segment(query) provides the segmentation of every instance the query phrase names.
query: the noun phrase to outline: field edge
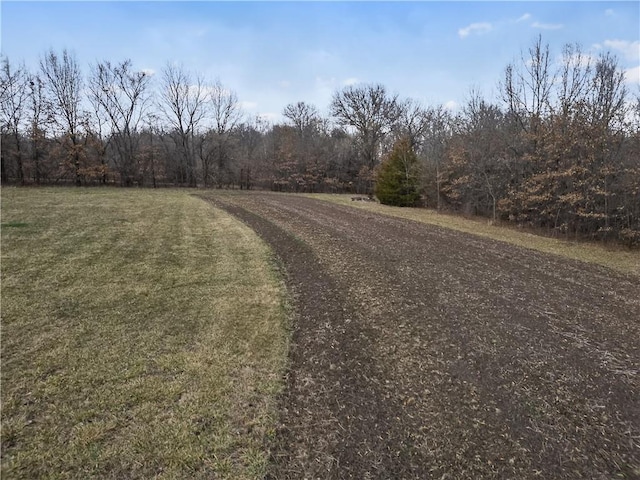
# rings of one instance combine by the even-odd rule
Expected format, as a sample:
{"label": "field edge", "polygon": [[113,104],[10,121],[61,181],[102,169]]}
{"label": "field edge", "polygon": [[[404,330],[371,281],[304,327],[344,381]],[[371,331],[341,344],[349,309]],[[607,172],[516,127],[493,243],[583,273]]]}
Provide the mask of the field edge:
{"label": "field edge", "polygon": [[622,247],[613,248],[588,242],[574,242],[535,234],[502,225],[496,225],[485,219],[471,219],[458,215],[421,208],[405,208],[382,205],[377,202],[355,201],[351,199],[354,195],[332,194],[315,194],[300,194],[306,197],[376,213],[390,217],[401,218],[457,231],[510,244],[529,249],[570,259],[598,265],[624,274],[628,274],[640,277],[640,251],[636,251]]}

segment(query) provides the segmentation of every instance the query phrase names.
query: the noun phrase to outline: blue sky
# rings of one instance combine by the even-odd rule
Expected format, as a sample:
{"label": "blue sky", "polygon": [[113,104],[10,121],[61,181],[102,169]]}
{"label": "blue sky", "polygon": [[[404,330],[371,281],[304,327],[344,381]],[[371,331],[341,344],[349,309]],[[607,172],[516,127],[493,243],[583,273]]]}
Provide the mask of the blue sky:
{"label": "blue sky", "polygon": [[212,80],[218,77],[225,86],[236,91],[248,114],[262,114],[277,121],[285,105],[299,101],[311,102],[326,113],[333,91],[354,82],[382,83],[392,92],[430,104],[460,105],[474,87],[489,97],[497,96],[497,86],[506,65],[520,56],[540,35],[558,57],[564,44],[577,42],[591,54],[607,49],[618,56],[622,67],[628,71],[628,83],[634,93],[640,86],[640,2],[244,2],[19,2],[1,1],[1,50],[13,62],[25,62],[29,68],[36,68],[39,58],[48,48],[73,50],[84,69],[99,60],[132,60],[137,68],[159,72],[167,62],[178,62]]}

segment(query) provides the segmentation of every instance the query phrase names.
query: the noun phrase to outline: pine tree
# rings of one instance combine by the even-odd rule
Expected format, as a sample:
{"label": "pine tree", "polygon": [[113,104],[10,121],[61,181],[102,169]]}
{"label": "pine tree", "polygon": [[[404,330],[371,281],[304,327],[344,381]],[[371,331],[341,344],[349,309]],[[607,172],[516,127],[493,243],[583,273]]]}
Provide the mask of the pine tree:
{"label": "pine tree", "polygon": [[416,206],[420,200],[419,183],[419,168],[417,156],[413,150],[409,138],[402,138],[396,142],[393,149],[377,170],[375,192],[381,203],[394,206]]}

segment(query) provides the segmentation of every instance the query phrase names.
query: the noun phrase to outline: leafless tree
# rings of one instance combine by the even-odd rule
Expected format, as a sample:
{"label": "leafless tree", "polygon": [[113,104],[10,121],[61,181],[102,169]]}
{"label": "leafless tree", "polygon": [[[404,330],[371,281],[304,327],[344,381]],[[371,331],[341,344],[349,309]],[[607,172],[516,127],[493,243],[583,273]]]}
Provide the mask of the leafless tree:
{"label": "leafless tree", "polygon": [[161,154],[162,149],[161,146],[162,139],[164,135],[160,128],[160,121],[155,112],[148,112],[144,117],[141,136],[141,168],[143,177],[150,177],[152,188],[158,188],[158,177],[162,175]]}
{"label": "leafless tree", "polygon": [[182,159],[188,185],[192,187],[197,186],[196,167],[196,154],[198,150],[196,143],[198,130],[206,115],[207,93],[203,79],[199,76],[195,77],[183,67],[172,64],[167,64],[162,73],[162,81],[159,108],[168,122],[175,135],[175,141],[178,152]]}
{"label": "leafless tree", "polygon": [[524,131],[537,135],[543,117],[549,113],[551,102],[551,93],[555,83],[556,75],[553,69],[550,51],[548,44],[543,45],[541,35],[528,51],[528,56],[522,54],[520,65],[509,64],[506,68],[502,91],[503,98],[508,106],[509,114],[513,116]]}
{"label": "leafless tree", "polygon": [[602,129],[610,132],[621,129],[624,123],[628,107],[626,101],[628,94],[624,72],[618,62],[617,58],[608,53],[604,53],[597,60],[594,67],[592,95],[590,100],[591,116],[594,123],[600,125]]}
{"label": "leafless tree", "polygon": [[323,176],[326,172],[326,163],[323,153],[327,148],[328,131],[326,119],[322,118],[316,106],[301,101],[289,104],[283,109],[283,114],[295,135],[291,136],[289,144],[289,153],[298,165],[294,170],[296,188],[301,188],[312,192],[321,181]]}
{"label": "leafless tree", "polygon": [[211,104],[211,109],[215,123],[216,132],[221,134],[232,130],[242,118],[242,113],[238,99],[237,94],[233,91],[223,86],[218,78],[210,89],[209,100]]}
{"label": "leafless tree", "polygon": [[209,91],[209,104],[214,123],[213,127],[206,136],[207,144],[206,152],[202,154],[204,186],[208,186],[211,173],[211,163],[215,163],[216,171],[216,182],[219,187],[232,181],[230,168],[231,144],[232,138],[231,133],[239,123],[242,117],[242,110],[236,93],[224,87],[218,78]]}
{"label": "leafless tree", "polygon": [[61,56],[53,50],[49,50],[40,61],[40,67],[52,110],[52,116],[67,146],[67,155],[72,164],[76,185],[81,185],[81,142],[79,138],[82,120],[82,114],[80,106],[83,80],[80,68],[74,55],[64,49]]}
{"label": "leafless tree", "polygon": [[513,148],[513,155],[520,167],[511,172],[511,184],[502,205],[509,215],[531,224],[565,233],[586,234],[604,238],[616,232],[629,243],[638,242],[637,211],[633,204],[638,198],[629,187],[628,179],[638,179],[638,171],[629,161],[631,150],[630,146],[627,95],[623,72],[614,56],[606,52],[594,60],[583,53],[579,45],[564,46],[562,61],[554,70],[548,48],[539,39],[529,51],[529,58],[522,57],[521,66],[510,65],[506,71],[503,94],[510,119],[515,119],[518,127],[510,132],[510,143],[523,148]]}
{"label": "leafless tree", "polygon": [[237,165],[240,169],[240,187],[246,189],[251,189],[268,176],[266,163],[267,151],[267,138],[269,130],[271,127],[261,116],[256,116],[244,120],[233,129],[232,134],[235,144]]}
{"label": "leafless tree", "polygon": [[[497,202],[505,193],[509,180],[509,171],[506,167],[505,162],[506,143],[502,134],[503,128],[503,114],[498,106],[492,104],[483,98],[479,92],[472,91],[469,99],[463,110],[462,132],[466,137],[466,152],[468,156],[468,186],[472,193],[474,206],[481,212],[486,213],[490,212],[493,220],[497,220]],[[488,198],[490,202],[485,202],[483,197]]]}
{"label": "leafless tree", "polygon": [[361,143],[362,153],[367,167],[372,171],[378,161],[378,155],[381,143],[397,121],[401,113],[398,96],[388,94],[385,87],[379,84],[372,85],[349,86],[340,91],[334,93],[331,105],[331,112],[340,125],[353,127],[357,132]]}
{"label": "leafless tree", "polygon": [[14,69],[7,57],[2,57],[0,67],[0,116],[2,140],[2,182],[6,182],[6,167],[8,148],[7,144],[11,143],[14,151],[18,181],[22,184],[25,179],[21,136],[20,132],[26,107],[28,96],[27,84],[28,80],[28,75],[23,65]]}
{"label": "leafless tree", "polygon": [[593,195],[595,202],[602,205],[605,222],[604,230],[609,231],[612,200],[619,205],[619,210],[632,209],[633,205],[625,205],[612,190],[612,182],[627,169],[627,175],[639,179],[637,170],[629,169],[627,165],[623,165],[621,157],[623,146],[627,139],[626,130],[628,113],[630,106],[627,102],[628,92],[625,82],[624,71],[620,68],[617,58],[608,53],[604,53],[597,60],[594,67],[593,84],[590,101],[592,127],[591,142],[595,141],[594,164],[592,168],[596,181],[592,189],[600,193]]}
{"label": "leafless tree", "polygon": [[399,117],[396,123],[395,129],[396,137],[401,138],[405,137],[409,139],[412,148],[416,151],[420,150],[425,140],[425,136],[429,129],[431,122],[431,116],[432,112],[417,101],[412,99],[407,99],[399,103],[400,113]]}
{"label": "leafless tree", "polygon": [[37,74],[29,74],[28,79],[28,92],[29,97],[28,108],[28,135],[31,142],[31,158],[33,162],[34,170],[34,181],[38,184],[42,181],[45,174],[42,163],[42,159],[45,153],[45,146],[48,126],[51,122],[51,112],[47,105],[45,94],[45,87],[41,77]]}
{"label": "leafless tree", "polygon": [[592,69],[590,57],[583,53],[580,46],[576,44],[566,44],[563,50],[562,63],[560,69],[560,81],[558,95],[558,105],[555,113],[563,120],[566,129],[569,127],[570,122],[576,119],[575,117],[579,115],[586,105],[586,99],[590,86],[590,81]]}
{"label": "leafless tree", "polygon": [[283,116],[289,120],[299,133],[301,138],[307,138],[312,134],[314,129],[319,128],[321,119],[318,109],[313,105],[300,101],[300,102],[288,104],[283,111]]}
{"label": "leafless tree", "polygon": [[138,129],[145,112],[149,98],[149,89],[150,77],[145,72],[135,71],[130,60],[126,60],[118,64],[113,64],[108,61],[101,62],[95,65],[89,78],[89,84],[90,96],[93,102],[98,108],[98,115],[104,114],[108,122],[109,136],[117,154],[114,158],[115,163],[120,173],[122,183],[126,186],[131,186],[137,171],[136,164],[136,158],[138,147]]}
{"label": "leafless tree", "polygon": [[452,135],[453,115],[444,106],[440,105],[427,108],[424,117],[425,122],[423,126],[422,139],[418,152],[422,160],[425,164],[421,170],[425,176],[423,180],[428,195],[436,197],[435,206],[439,211],[441,207],[441,186],[443,178],[442,166],[445,161],[447,146]]}
{"label": "leafless tree", "polygon": [[[111,121],[108,114],[103,107],[98,97],[91,92],[92,88],[90,85],[88,99],[92,109],[87,124],[87,134],[93,138],[97,155],[102,169],[101,183],[107,184],[108,174],[110,168],[108,154],[111,142],[115,137],[111,134],[113,129],[110,125]],[[90,84],[92,80],[90,77]]]}

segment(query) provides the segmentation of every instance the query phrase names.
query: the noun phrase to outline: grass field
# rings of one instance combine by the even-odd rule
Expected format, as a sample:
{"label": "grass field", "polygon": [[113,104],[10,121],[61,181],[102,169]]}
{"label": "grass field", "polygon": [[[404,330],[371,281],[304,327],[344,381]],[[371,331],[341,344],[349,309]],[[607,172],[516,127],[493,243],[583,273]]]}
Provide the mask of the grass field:
{"label": "grass field", "polygon": [[[1,356],[2,478],[20,479],[43,478],[220,478],[237,479],[264,478],[276,420],[276,396],[282,391],[290,331],[287,297],[271,252],[248,227],[184,190],[66,189],[61,188],[25,189],[3,188],[1,212],[2,300]],[[352,202],[349,196],[311,195],[318,198],[370,211],[432,224],[604,266],[632,274],[640,274],[640,256],[636,252],[541,237],[520,231],[422,209],[401,209],[363,202]]]}
{"label": "grass field", "polygon": [[269,250],[248,227],[185,191],[90,189],[2,189],[2,478],[262,478],[268,459],[269,440],[275,424],[276,396],[281,390],[289,339],[286,296]]}
{"label": "grass field", "polygon": [[374,202],[351,201],[351,195],[320,194],[307,194],[306,196],[366,210],[386,215],[393,216],[435,225],[496,240],[547,253],[558,255],[572,259],[600,265],[625,273],[640,275],[640,252],[622,248],[610,248],[600,244],[585,242],[574,242],[537,235],[509,227],[497,225],[492,225],[485,219],[470,219],[457,215],[441,213],[431,209],[404,208],[387,206]]}

